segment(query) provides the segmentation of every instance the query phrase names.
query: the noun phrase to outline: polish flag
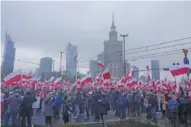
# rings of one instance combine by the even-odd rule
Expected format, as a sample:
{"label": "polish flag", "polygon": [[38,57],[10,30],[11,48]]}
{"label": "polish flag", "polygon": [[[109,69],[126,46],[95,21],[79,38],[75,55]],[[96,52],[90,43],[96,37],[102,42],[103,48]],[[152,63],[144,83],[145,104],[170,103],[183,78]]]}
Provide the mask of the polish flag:
{"label": "polish flag", "polygon": [[99,66],[97,67],[103,68],[104,66],[104,64],[100,61],[98,61],[97,65]]}
{"label": "polish flag", "polygon": [[81,82],[80,79],[77,79],[74,84],[75,85],[80,85]]}
{"label": "polish flag", "polygon": [[103,79],[110,79],[111,77],[110,73],[108,69],[109,68],[106,68],[102,75]]}
{"label": "polish flag", "polygon": [[177,76],[185,74],[187,74],[190,68],[190,66],[188,65],[179,65],[181,66],[177,66],[170,68],[170,71],[173,76]]}
{"label": "polish flag", "polygon": [[150,73],[148,73],[147,80],[150,81],[151,81]]}
{"label": "polish flag", "polygon": [[125,77],[124,76],[118,81],[121,83],[125,83]]}
{"label": "polish flag", "polygon": [[4,79],[4,80],[6,84],[7,85],[11,85],[15,82],[17,82],[21,80],[22,78],[22,74],[21,70],[20,70],[13,72],[7,75]]}
{"label": "polish flag", "polygon": [[58,77],[53,83],[55,84],[61,82],[62,77]]}
{"label": "polish flag", "polygon": [[24,79],[28,79],[26,80],[31,79],[32,79],[33,76],[31,75],[23,74],[22,77]]}
{"label": "polish flag", "polygon": [[65,81],[64,86],[66,86],[68,88],[72,87],[71,86],[71,85],[70,81],[66,82]]}
{"label": "polish flag", "polygon": [[86,81],[88,82],[92,82],[92,78],[90,73],[89,75],[88,73]]}
{"label": "polish flag", "polygon": [[128,80],[132,78],[132,76],[134,76],[133,68],[131,68],[130,72],[126,74],[127,75],[123,78],[123,82],[127,82]]}
{"label": "polish flag", "polygon": [[92,82],[92,79],[91,74],[88,74],[88,75],[83,78],[82,78],[80,82],[81,82],[81,86],[83,86],[88,83]]}
{"label": "polish flag", "polygon": [[134,79],[132,79],[132,80],[127,83],[126,82],[126,87],[129,88],[134,86],[137,85],[137,81]]}
{"label": "polish flag", "polygon": [[49,82],[53,82],[54,78],[54,76],[53,76],[47,81]]}
{"label": "polish flag", "polygon": [[96,77],[96,81],[99,82],[102,80],[102,74],[100,72]]}

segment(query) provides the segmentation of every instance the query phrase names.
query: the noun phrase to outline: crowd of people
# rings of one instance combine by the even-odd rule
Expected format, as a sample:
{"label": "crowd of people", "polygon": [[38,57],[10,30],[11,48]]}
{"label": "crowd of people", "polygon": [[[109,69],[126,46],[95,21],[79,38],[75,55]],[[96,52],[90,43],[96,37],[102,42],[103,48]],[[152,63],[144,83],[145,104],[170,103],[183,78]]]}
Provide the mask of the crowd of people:
{"label": "crowd of people", "polygon": [[[90,116],[92,116],[96,122],[103,120],[103,116],[107,114],[109,110],[113,111],[115,115],[122,119],[126,119],[126,117],[134,117],[139,116],[145,113],[148,119],[154,121],[152,122],[157,122],[157,112],[162,112],[162,116],[164,119],[168,119],[170,123],[175,125],[176,120],[181,124],[188,124],[189,119],[191,119],[191,90],[184,91],[180,86],[180,92],[177,94],[174,90],[157,91],[150,89],[145,90],[141,89],[137,89],[131,88],[132,89],[118,88],[78,88],[74,87],[71,89],[56,89],[49,91],[44,91],[41,89],[26,89],[18,87],[5,87],[1,89],[1,114],[4,126],[7,127],[9,123],[10,118],[12,118],[12,126],[15,127],[19,126],[24,127],[26,126],[26,124],[30,127],[32,125],[31,121],[33,114],[33,103],[37,101],[37,97],[41,98],[40,99],[38,109],[35,111],[43,113],[45,117],[45,122],[47,126],[53,126],[53,120],[63,119],[64,123],[69,123],[80,117],[82,115],[84,115],[86,119],[85,120],[86,122],[90,121]],[[20,121],[18,124],[17,119],[18,117]]]}

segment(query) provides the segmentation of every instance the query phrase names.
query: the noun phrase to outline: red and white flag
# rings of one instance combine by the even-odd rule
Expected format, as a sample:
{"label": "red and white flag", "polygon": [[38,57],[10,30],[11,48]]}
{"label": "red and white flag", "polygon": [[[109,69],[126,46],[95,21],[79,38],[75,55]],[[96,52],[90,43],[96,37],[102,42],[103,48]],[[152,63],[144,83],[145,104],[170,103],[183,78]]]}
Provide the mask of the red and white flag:
{"label": "red and white flag", "polygon": [[111,77],[111,75],[108,69],[109,68],[106,68],[103,73],[102,75],[103,79],[110,79]]}
{"label": "red and white flag", "polygon": [[151,81],[150,73],[148,71],[147,80],[150,81]]}
{"label": "red and white flag", "polygon": [[20,70],[13,72],[7,75],[4,79],[4,80],[6,84],[7,85],[11,85],[15,83],[13,82],[17,82],[21,80],[22,78],[23,73],[21,72],[23,71]]}
{"label": "red and white flag", "polygon": [[134,76],[133,68],[131,68],[130,73],[129,71],[123,79],[124,84],[125,83],[129,80]]}
{"label": "red and white flag", "polygon": [[54,80],[54,76],[53,76],[47,81],[49,82],[53,82]]}
{"label": "red and white flag", "polygon": [[129,88],[133,87],[133,86],[137,85],[137,81],[134,79],[132,79],[132,80],[127,83],[126,82],[126,87]]}
{"label": "red and white flag", "polygon": [[60,82],[61,82],[62,77],[58,77],[55,81],[52,82],[55,84],[56,84]]}
{"label": "red and white flag", "polygon": [[92,82],[92,78],[90,72],[88,75],[81,79],[80,84],[81,82],[81,86],[85,86],[84,85]]}
{"label": "red and white flag", "polygon": [[104,66],[104,64],[100,61],[99,60],[97,64],[99,68],[103,68]]}
{"label": "red and white flag", "polygon": [[173,76],[177,76],[185,74],[187,74],[190,68],[190,66],[188,65],[181,65],[177,66],[172,66],[174,67],[170,68],[170,71]]}

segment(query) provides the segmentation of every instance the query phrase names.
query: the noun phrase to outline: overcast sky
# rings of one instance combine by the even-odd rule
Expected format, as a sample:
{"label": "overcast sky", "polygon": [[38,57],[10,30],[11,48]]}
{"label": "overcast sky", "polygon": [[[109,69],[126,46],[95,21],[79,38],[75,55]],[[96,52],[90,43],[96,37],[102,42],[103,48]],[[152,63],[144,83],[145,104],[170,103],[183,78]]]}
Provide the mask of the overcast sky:
{"label": "overcast sky", "polygon": [[[145,46],[187,37],[191,37],[191,2],[2,2],[1,9],[2,19],[1,36],[2,48],[4,41],[4,34],[7,29],[15,43],[16,48],[16,58],[37,63],[39,63],[40,57],[49,56],[56,60],[56,68],[58,71],[59,63],[60,51],[65,51],[65,45],[69,42],[78,46],[79,60],[84,61],[85,58],[92,57],[96,57],[97,54],[103,50],[103,41],[108,39],[108,33],[110,29],[113,11],[115,15],[115,23],[118,33],[128,33],[129,35],[126,41],[126,49],[136,48],[138,47]],[[141,69],[145,69],[146,65],[150,65],[150,59],[156,59],[160,60],[160,67],[166,67],[172,65],[173,62],[181,62],[184,56],[181,53],[176,55],[172,55],[143,59],[138,59],[133,62],[135,64]],[[22,68],[32,70],[39,66],[32,64],[28,64],[23,62],[15,61],[15,69]],[[191,43],[180,46],[172,47],[164,50],[168,51],[183,48],[191,48]],[[80,71],[87,71],[89,65],[88,60],[85,62],[80,62]],[[165,51],[163,50],[156,50],[152,52],[147,52],[136,54],[137,55],[147,54]],[[132,55],[127,55],[127,58],[136,56],[131,54]],[[191,39],[183,42],[182,43],[191,41]],[[191,58],[191,53],[187,56]]]}

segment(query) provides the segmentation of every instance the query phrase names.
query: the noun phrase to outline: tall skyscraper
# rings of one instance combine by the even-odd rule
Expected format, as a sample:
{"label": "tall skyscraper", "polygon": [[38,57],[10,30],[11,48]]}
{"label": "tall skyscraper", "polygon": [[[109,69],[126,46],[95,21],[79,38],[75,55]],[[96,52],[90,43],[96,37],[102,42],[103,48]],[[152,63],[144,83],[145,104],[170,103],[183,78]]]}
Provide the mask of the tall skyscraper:
{"label": "tall skyscraper", "polygon": [[97,75],[98,75],[99,71],[98,65],[98,61],[94,60],[90,60],[89,63],[89,71],[91,75],[91,76],[94,80]]}
{"label": "tall skyscraper", "polygon": [[114,23],[114,18],[112,15],[112,22],[111,29],[109,33],[109,39],[108,41],[104,41],[104,62],[105,68],[108,68],[110,72],[113,79],[120,79],[118,78],[122,77],[123,71],[123,54],[122,56],[123,48],[123,42],[118,40],[117,35],[118,37],[118,34],[116,30],[116,27]]}
{"label": "tall skyscraper", "polygon": [[78,55],[77,46],[73,45],[70,43],[68,43],[66,47],[66,70],[67,74],[70,78],[74,78],[72,77],[77,76],[77,57]]}
{"label": "tall skyscraper", "polygon": [[52,72],[52,62],[53,62],[52,58],[48,57],[44,57],[40,59],[40,63],[39,72],[41,75],[47,74]]}
{"label": "tall skyscraper", "polygon": [[133,70],[134,74],[133,78],[137,80],[139,80],[139,68],[137,66],[133,66]]}
{"label": "tall skyscraper", "polygon": [[1,77],[4,77],[8,75],[9,73],[13,72],[15,59],[15,53],[16,49],[14,45],[14,41],[13,43],[12,38],[8,34],[6,31],[5,38],[5,42],[3,60],[1,69],[2,71],[1,75],[3,76]]}
{"label": "tall skyscraper", "polygon": [[152,80],[160,80],[160,71],[159,60],[151,60],[151,68],[152,76]]}
{"label": "tall skyscraper", "polygon": [[42,81],[48,80],[52,75],[52,66],[53,62],[52,58],[48,57],[44,57],[40,59],[39,73],[38,73],[41,78]]}

